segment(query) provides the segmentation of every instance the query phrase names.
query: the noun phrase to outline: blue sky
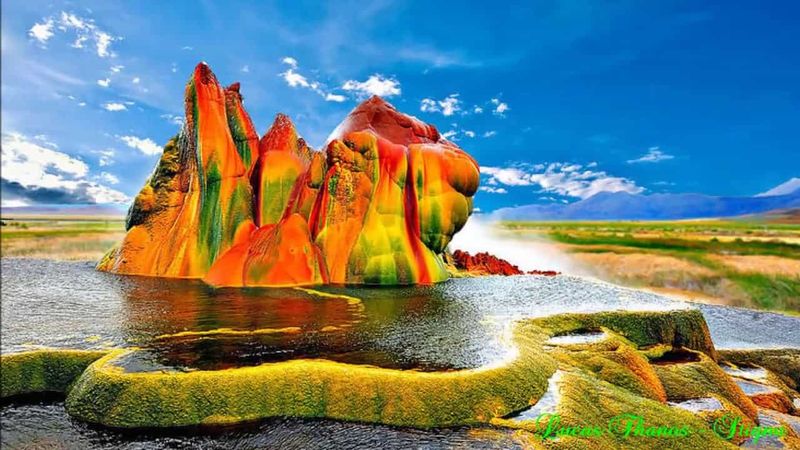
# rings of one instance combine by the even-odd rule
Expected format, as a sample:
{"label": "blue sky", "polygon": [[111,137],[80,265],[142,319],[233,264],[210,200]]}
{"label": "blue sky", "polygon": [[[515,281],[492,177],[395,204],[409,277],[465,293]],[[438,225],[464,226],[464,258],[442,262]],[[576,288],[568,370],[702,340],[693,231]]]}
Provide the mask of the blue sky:
{"label": "blue sky", "polygon": [[288,113],[311,145],[318,146],[358,101],[371,93],[380,93],[401,110],[431,123],[475,157],[482,166],[482,189],[474,201],[481,210],[532,203],[573,202],[601,191],[656,192],[700,192],[719,195],[755,195],[800,174],[800,136],[800,5],[794,2],[769,2],[763,9],[758,2],[537,1],[524,6],[496,8],[496,3],[395,2],[235,2],[107,2],[11,1],[2,3],[2,60],[3,206],[41,203],[126,202],[136,194],[158,159],[161,146],[178,131],[183,107],[183,87],[197,61],[207,61],[224,85],[240,80],[246,107],[262,134],[277,112]]}

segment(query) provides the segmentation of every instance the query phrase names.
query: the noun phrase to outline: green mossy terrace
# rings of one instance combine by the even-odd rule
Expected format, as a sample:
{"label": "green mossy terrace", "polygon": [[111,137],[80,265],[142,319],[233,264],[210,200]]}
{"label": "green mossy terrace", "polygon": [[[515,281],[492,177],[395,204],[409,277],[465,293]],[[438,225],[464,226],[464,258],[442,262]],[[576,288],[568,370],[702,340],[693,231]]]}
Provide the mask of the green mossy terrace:
{"label": "green mossy terrace", "polygon": [[85,371],[88,366],[108,353],[104,351],[58,350],[37,350],[0,356],[0,395],[3,399],[20,395],[42,393],[67,393],[73,382]]}
{"label": "green mossy terrace", "polygon": [[[226,424],[276,417],[324,418],[422,428],[485,424],[521,429],[514,437],[534,448],[734,448],[733,444],[711,432],[710,423],[723,412],[741,414],[749,424],[757,409],[715,361],[717,355],[700,312],[690,309],[650,312],[607,312],[595,314],[567,314],[518,322],[514,327],[512,355],[507,360],[487,367],[449,372],[423,372],[354,365],[322,360],[296,360],[216,371],[166,372],[127,372],[114,361],[133,350],[92,351],[44,350],[5,355],[0,358],[3,398],[37,392],[64,392],[67,410],[75,418],[112,427],[125,428]],[[508,418],[540,400],[555,371],[559,369],[557,411],[565,424],[605,424],[615,416],[633,411],[653,425],[680,424],[709,431],[703,435],[655,439],[608,434],[590,439],[567,436],[554,440],[541,438],[534,422]],[[721,411],[694,414],[665,402],[714,396],[724,406]],[[600,330],[604,332],[602,339],[581,344],[558,345],[547,342],[551,336]],[[662,362],[673,354],[693,356],[690,361]],[[736,360],[747,359],[737,352]]]}

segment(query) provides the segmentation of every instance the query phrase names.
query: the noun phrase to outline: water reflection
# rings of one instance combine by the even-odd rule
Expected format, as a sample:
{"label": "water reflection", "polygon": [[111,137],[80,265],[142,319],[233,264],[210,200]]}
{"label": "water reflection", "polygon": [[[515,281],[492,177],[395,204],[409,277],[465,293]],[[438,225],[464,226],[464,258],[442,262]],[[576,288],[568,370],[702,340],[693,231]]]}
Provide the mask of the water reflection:
{"label": "water reflection", "polygon": [[[294,289],[213,289],[198,281],[120,276],[94,271],[93,264],[2,258],[2,352],[22,351],[36,345],[77,348],[142,346],[148,351],[130,361],[132,369],[143,370],[160,365],[182,369],[221,368],[294,358],[319,358],[405,369],[442,370],[474,367],[502,359],[508,349],[497,339],[512,320],[569,312],[592,312],[610,310],[657,310],[688,307],[660,296],[575,277],[488,277],[476,279],[457,279],[432,286],[385,288],[323,287],[316,292]],[[702,307],[718,349],[730,343],[740,346],[800,346],[800,320],[776,314],[710,306]]]}

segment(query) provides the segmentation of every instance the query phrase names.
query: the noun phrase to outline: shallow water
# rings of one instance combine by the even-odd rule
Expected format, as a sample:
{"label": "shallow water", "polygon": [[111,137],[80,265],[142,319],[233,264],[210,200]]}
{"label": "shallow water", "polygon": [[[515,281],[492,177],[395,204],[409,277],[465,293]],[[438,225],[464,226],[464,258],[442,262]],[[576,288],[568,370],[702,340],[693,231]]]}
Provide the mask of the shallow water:
{"label": "shallow water", "polygon": [[211,289],[198,281],[118,276],[94,271],[91,264],[19,259],[2,259],[2,352],[25,350],[37,345],[79,348],[135,345],[146,349],[130,364],[140,370],[161,365],[188,368],[219,368],[295,358],[326,358],[341,361],[407,369],[442,370],[483,366],[504,357],[508,351],[502,339],[512,319],[548,315],[568,311],[591,312],[618,309],[653,310],[687,306],[656,295],[573,277],[549,277],[533,276],[457,279],[433,286],[382,288],[326,287],[315,290],[285,289]]}
{"label": "shallow water", "polygon": [[66,413],[63,401],[50,401],[30,404],[12,404],[4,406],[0,414],[0,447],[14,449],[162,449],[276,449],[405,449],[412,448],[435,449],[469,448],[484,449],[507,449],[522,448],[514,441],[511,430],[473,428],[441,429],[428,431],[325,420],[275,419],[235,427],[175,430],[168,432],[145,432],[127,433],[90,426],[71,419]]}
{"label": "shallow water", "polygon": [[[2,258],[2,327],[0,351],[8,353],[44,346],[68,348],[139,347],[145,349],[122,361],[128,370],[215,369],[296,358],[323,358],[352,363],[421,370],[449,370],[486,365],[508,356],[508,332],[514,319],[570,312],[593,312],[609,310],[658,310],[692,307],[665,297],[577,277],[564,276],[550,277],[530,276],[457,279],[433,286],[385,288],[325,287],[315,290],[289,289],[212,289],[197,281],[118,276],[96,272],[90,263]],[[366,448],[382,446],[434,448],[447,447],[507,447],[514,445],[506,431],[457,429],[426,432],[330,421],[272,420],[226,430],[131,436],[86,426],[67,417],[61,402],[43,404],[7,405],[2,408],[2,444],[13,447],[25,443],[62,448],[142,448],[207,447]],[[732,308],[701,305],[717,347],[800,347],[800,320],[780,315]]]}
{"label": "shallow water", "polygon": [[722,403],[717,399],[713,397],[705,397],[701,398],[691,399],[679,402],[668,402],[669,405],[675,407],[687,410],[687,411],[694,412],[714,411],[721,410],[723,407]]}

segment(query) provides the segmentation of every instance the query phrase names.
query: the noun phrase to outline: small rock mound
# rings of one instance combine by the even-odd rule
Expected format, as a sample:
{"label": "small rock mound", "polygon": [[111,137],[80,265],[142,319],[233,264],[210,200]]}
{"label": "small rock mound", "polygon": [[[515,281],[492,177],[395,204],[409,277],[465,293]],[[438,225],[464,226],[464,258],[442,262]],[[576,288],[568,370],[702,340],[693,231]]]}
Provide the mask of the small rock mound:
{"label": "small rock mound", "polygon": [[550,271],[534,270],[526,272],[522,270],[517,266],[501,258],[499,258],[487,252],[479,252],[473,256],[467,252],[459,250],[455,250],[452,254],[453,262],[456,268],[473,274],[482,275],[504,275],[504,276],[529,274],[534,275],[554,276],[560,274],[555,271]]}

